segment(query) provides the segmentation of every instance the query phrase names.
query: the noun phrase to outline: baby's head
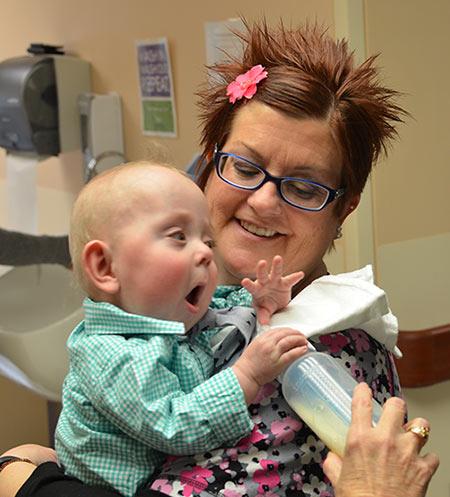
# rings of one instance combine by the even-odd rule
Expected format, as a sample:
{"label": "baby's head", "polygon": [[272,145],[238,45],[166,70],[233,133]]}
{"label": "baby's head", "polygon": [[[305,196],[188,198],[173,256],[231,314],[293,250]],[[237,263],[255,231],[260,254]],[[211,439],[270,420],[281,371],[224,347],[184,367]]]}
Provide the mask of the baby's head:
{"label": "baby's head", "polygon": [[93,178],[81,191],[75,203],[72,216],[70,235],[70,248],[75,273],[87,293],[93,300],[112,303],[128,312],[166,320],[185,322],[186,329],[191,328],[206,312],[217,283],[218,273],[212,257],[212,232],[207,204],[203,194],[196,184],[181,172],[167,166],[143,161],[129,163],[109,170]]}

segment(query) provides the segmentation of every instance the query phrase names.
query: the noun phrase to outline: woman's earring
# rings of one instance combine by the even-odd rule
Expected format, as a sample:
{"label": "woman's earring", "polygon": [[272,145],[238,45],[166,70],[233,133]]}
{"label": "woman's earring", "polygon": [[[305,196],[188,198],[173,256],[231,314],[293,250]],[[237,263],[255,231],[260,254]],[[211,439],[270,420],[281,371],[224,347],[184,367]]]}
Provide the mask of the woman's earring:
{"label": "woman's earring", "polygon": [[336,239],[338,239],[342,238],[343,234],[342,230],[342,226],[338,226],[337,229]]}

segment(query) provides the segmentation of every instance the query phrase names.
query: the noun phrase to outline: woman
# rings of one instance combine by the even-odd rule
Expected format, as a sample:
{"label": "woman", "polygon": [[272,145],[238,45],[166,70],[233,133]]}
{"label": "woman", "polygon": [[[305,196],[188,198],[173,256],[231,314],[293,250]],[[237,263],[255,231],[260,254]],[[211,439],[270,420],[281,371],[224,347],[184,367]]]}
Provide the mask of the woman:
{"label": "woman", "polygon": [[[284,260],[287,273],[301,268],[305,276],[296,289],[296,293],[328,273],[323,258],[339,235],[345,219],[356,207],[371,167],[396,133],[394,125],[400,121],[404,113],[395,103],[397,93],[378,84],[373,56],[360,67],[355,67],[353,58],[345,42],[336,43],[316,27],[292,31],[282,25],[273,31],[263,24],[251,27],[245,36],[246,48],[242,59],[216,66],[219,84],[207,87],[199,94],[203,120],[202,143],[207,164],[198,180],[208,199],[216,241],[216,259],[222,284],[237,285],[244,276],[252,275],[257,260],[280,254]],[[257,423],[257,431],[239,447],[220,449],[188,458],[177,459],[164,466],[152,485],[151,489],[175,496],[180,488],[204,497],[229,492],[252,495],[332,495],[332,486],[323,473],[322,463],[328,451],[324,444],[295,414],[282,397],[280,385],[274,383],[263,392],[259,401],[249,408]],[[354,375],[372,386],[374,397],[383,403],[389,396],[402,396],[392,357],[387,349],[362,330],[339,330],[335,333],[313,338],[315,349],[331,354]]]}
{"label": "woman", "polygon": [[[394,103],[398,93],[379,85],[373,57],[360,66],[356,66],[345,42],[336,43],[315,26],[291,31],[282,25],[271,31],[264,22],[249,27],[244,39],[247,46],[242,59],[215,67],[223,83],[206,88],[199,94],[203,120],[202,142],[206,166],[198,178],[208,198],[216,240],[216,259],[222,285],[238,285],[243,276],[254,276],[253,269],[259,259],[271,259],[276,253],[284,257],[286,273],[301,269],[306,275],[296,289],[297,294],[328,272],[323,258],[341,232],[343,221],[357,207],[361,192],[374,163],[396,133],[395,126],[405,113]],[[322,469],[328,449],[296,415],[282,397],[280,384],[275,382],[262,389],[258,402],[249,407],[256,423],[252,435],[233,448],[222,448],[190,458],[170,459],[142,495],[228,495],[333,496],[333,488]],[[401,395],[397,374],[391,355],[387,348],[363,330],[338,330],[311,339],[315,347],[333,356],[357,378],[369,384],[376,399],[383,403],[388,397]],[[332,458],[327,465],[331,481],[339,488],[341,477],[347,482],[348,466],[345,459],[340,473],[338,460]],[[415,433],[406,433],[399,439],[400,423],[397,417],[395,426],[396,440],[414,439]],[[33,495],[33,475],[20,496]],[[409,443],[407,452],[417,459],[420,446]],[[229,287],[219,289],[216,304],[234,289]],[[345,457],[351,461],[358,448],[354,442]],[[436,461],[426,459],[431,474]],[[351,481],[344,489],[351,495]],[[424,478],[423,489],[430,479]]]}

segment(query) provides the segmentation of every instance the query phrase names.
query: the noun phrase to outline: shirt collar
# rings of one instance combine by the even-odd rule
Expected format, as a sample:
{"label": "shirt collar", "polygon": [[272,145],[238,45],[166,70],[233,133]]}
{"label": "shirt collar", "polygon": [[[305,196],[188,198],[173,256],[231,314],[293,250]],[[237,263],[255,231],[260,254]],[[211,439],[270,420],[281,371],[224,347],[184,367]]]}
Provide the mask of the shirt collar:
{"label": "shirt collar", "polygon": [[85,329],[86,333],[105,334],[136,335],[151,334],[186,335],[184,323],[173,321],[161,320],[145,316],[133,314],[127,312],[112,304],[104,302],[95,302],[86,296],[83,303],[85,314]]}

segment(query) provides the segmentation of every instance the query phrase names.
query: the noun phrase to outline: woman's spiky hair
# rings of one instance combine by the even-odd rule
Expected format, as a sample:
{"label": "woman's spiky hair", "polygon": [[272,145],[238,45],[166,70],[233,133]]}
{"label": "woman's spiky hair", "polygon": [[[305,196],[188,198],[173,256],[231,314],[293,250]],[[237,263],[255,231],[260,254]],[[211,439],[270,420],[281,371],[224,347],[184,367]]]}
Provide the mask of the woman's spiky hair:
{"label": "woman's spiky hair", "polygon": [[[378,70],[374,65],[376,56],[370,57],[360,65],[355,64],[354,56],[345,40],[336,41],[328,35],[326,30],[316,24],[303,26],[296,29],[287,28],[281,21],[275,29],[269,28],[265,20],[251,24],[244,20],[246,32],[237,34],[244,44],[243,58],[231,58],[227,62],[217,64],[209,68],[216,76],[216,84],[204,86],[198,93],[202,128],[201,143],[204,153],[203,160],[210,158],[215,143],[222,145],[230,132],[235,114],[245,104],[244,99],[231,105],[226,94],[228,84],[255,65],[261,64],[268,73],[267,78],[260,82],[252,101],[258,101],[290,117],[298,119],[318,119],[328,122],[343,161],[342,186],[346,187],[346,195],[361,193],[373,166],[381,153],[385,153],[391,140],[397,135],[396,126],[407,113],[395,103],[400,93],[381,85]],[[204,187],[213,167],[211,161],[199,177],[199,186]]]}

